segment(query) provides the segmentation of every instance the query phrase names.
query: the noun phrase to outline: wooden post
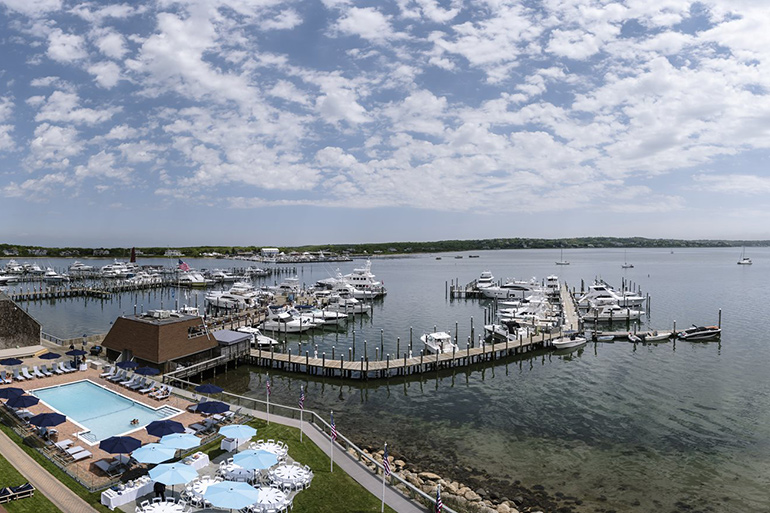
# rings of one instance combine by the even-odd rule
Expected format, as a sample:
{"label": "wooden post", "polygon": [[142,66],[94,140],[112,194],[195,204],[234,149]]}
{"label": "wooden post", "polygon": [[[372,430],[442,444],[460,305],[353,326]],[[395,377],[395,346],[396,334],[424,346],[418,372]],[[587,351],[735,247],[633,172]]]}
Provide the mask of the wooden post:
{"label": "wooden post", "polygon": [[400,337],[397,337],[397,349],[396,354],[395,352],[396,358],[400,353]]}
{"label": "wooden post", "polygon": [[718,326],[721,330],[722,311],[721,307],[718,312]]}
{"label": "wooden post", "polygon": [[385,330],[381,329],[381,341],[380,350],[380,354],[384,354],[384,331]]}
{"label": "wooden post", "polygon": [[473,318],[471,315],[470,322],[470,337],[473,338],[474,336],[474,323]]}

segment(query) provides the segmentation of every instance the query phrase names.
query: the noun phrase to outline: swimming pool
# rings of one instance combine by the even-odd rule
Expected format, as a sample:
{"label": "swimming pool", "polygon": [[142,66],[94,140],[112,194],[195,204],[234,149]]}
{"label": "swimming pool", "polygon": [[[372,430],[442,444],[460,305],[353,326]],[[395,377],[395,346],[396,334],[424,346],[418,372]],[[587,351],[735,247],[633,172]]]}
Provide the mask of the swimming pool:
{"label": "swimming pool", "polygon": [[[34,390],[30,392],[52,409],[64,414],[67,418],[83,428],[84,432],[78,433],[79,437],[92,445],[104,439],[132,431],[153,421],[171,417],[180,413],[180,410],[165,405],[155,409],[101,386],[89,380],[82,381]],[[132,419],[139,419],[139,426],[130,424]]]}

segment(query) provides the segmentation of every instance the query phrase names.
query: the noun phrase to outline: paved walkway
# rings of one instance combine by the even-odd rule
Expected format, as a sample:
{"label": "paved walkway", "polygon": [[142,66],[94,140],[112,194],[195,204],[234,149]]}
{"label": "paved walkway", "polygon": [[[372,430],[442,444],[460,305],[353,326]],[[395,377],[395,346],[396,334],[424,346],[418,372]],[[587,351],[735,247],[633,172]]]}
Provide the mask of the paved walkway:
{"label": "paved walkway", "polygon": [[37,492],[47,497],[59,510],[69,513],[97,513],[96,509],[91,506],[52,475],[25,452],[4,433],[0,430],[0,452],[29,482],[35,486]]}

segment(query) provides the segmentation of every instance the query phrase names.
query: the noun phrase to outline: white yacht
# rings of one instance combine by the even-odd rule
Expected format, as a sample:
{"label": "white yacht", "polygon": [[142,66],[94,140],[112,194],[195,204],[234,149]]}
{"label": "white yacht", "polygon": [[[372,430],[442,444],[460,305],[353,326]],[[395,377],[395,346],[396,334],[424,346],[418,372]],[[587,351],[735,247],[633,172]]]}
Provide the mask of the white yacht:
{"label": "white yacht", "polygon": [[134,275],[136,272],[136,265],[115,260],[113,264],[108,264],[102,267],[100,271],[103,278],[127,278]]}
{"label": "white yacht", "polygon": [[451,335],[446,332],[435,332],[423,334],[420,339],[425,345],[426,351],[430,353],[452,353],[453,351],[459,351],[459,347],[455,344]]}
{"label": "white yacht", "polygon": [[12,274],[0,274],[0,286],[15,284],[19,282],[19,278],[18,275]]}
{"label": "white yacht", "polygon": [[533,278],[528,281],[511,279],[507,279],[503,285],[497,286],[494,285],[481,289],[481,292],[484,297],[491,298],[504,299],[522,297],[526,294],[540,289],[537,279]]}
{"label": "white yacht", "polygon": [[235,282],[238,278],[232,274],[228,271],[224,270],[216,269],[210,273],[210,277],[213,281],[222,283],[226,283]]}
{"label": "white yacht", "polygon": [[302,308],[297,306],[297,309],[304,313],[303,315],[310,318],[313,323],[317,325],[339,325],[347,322],[348,316],[346,313],[325,309],[320,309],[316,307]]}
{"label": "white yacht", "polygon": [[301,289],[300,282],[297,276],[285,278],[283,282],[275,286],[266,287],[266,289],[276,294],[282,294],[286,295],[291,294],[297,294]]}
{"label": "white yacht", "polygon": [[741,257],[737,263],[739,265],[752,265],[752,262],[750,258],[745,255],[745,246],[742,251]]}
{"label": "white yacht", "polygon": [[354,268],[353,272],[343,276],[352,286],[359,290],[374,294],[374,297],[384,296],[387,292],[383,283],[375,279],[375,275],[371,271],[371,262],[368,258],[363,268]]}
{"label": "white yacht", "polygon": [[80,261],[76,261],[69,266],[69,273],[80,273],[93,271],[95,267],[88,265],[84,264]]}
{"label": "white yacht", "polygon": [[69,277],[65,275],[57,273],[53,268],[47,267],[45,271],[43,276],[43,280],[48,283],[53,283],[55,284],[64,282],[69,281]]}
{"label": "white yacht", "polygon": [[300,333],[311,329],[316,326],[307,320],[302,318],[296,318],[283,307],[271,307],[268,308],[268,313],[266,319],[261,323],[262,330],[281,333]]}
{"label": "white yacht", "polygon": [[190,271],[186,271],[178,273],[178,284],[182,286],[195,287],[205,287],[212,282],[204,277],[200,272],[191,270]]}
{"label": "white yacht", "polygon": [[594,284],[590,286],[587,292],[578,299],[577,303],[578,309],[587,309],[591,307],[591,303],[596,303],[600,301],[607,303],[613,302],[622,307],[631,307],[638,308],[642,306],[646,300],[646,298],[627,290],[621,291],[616,290],[603,281],[597,280]]}
{"label": "white yacht", "polygon": [[24,267],[15,260],[11,259],[6,263],[5,268],[5,272],[9,274],[24,274]]}
{"label": "white yacht", "polygon": [[581,346],[587,343],[587,339],[583,336],[581,336],[576,333],[567,334],[565,333],[562,337],[552,340],[551,343],[554,349],[562,349],[573,348]]}
{"label": "white yacht", "polygon": [[491,271],[483,271],[479,277],[476,282],[476,288],[481,289],[495,285],[494,284],[494,278]]}
{"label": "white yacht", "polygon": [[587,311],[582,317],[584,322],[589,322],[596,321],[600,322],[628,320],[639,320],[642,314],[641,310],[636,310],[626,307],[622,307],[616,304],[598,304]]}
{"label": "white yacht", "polygon": [[45,270],[36,263],[31,263],[25,262],[23,265],[24,273],[36,276],[40,276],[44,274]]}
{"label": "white yacht", "polygon": [[347,314],[369,314],[372,309],[372,304],[367,302],[357,300],[353,297],[337,294],[330,294],[327,301],[326,309]]}
{"label": "white yacht", "polygon": [[240,327],[235,330],[236,331],[250,334],[252,338],[251,341],[251,346],[255,348],[260,347],[265,347],[270,348],[270,347],[279,345],[278,341],[272,338],[262,334],[260,330],[256,328],[248,326],[243,326],[245,327]]}

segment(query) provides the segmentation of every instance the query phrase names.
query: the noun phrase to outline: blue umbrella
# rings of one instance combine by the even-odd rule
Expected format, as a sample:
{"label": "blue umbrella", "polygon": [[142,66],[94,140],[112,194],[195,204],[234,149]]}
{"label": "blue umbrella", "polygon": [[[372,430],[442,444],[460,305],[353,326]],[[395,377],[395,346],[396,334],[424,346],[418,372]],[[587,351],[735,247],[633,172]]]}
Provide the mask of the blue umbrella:
{"label": "blue umbrella", "polygon": [[99,445],[100,449],[113,454],[125,454],[130,453],[142,445],[141,441],[131,437],[125,436],[114,436],[101,441]]}
{"label": "blue umbrella", "polygon": [[174,457],[176,453],[176,449],[175,448],[157,443],[149,443],[135,450],[131,453],[131,456],[140,463],[155,464],[161,463]]}
{"label": "blue umbrella", "polygon": [[167,420],[162,420],[154,421],[147,425],[146,429],[148,433],[154,436],[161,437],[170,434],[179,433],[183,433],[185,429],[183,425],[176,421],[165,419]]}
{"label": "blue umbrella", "polygon": [[8,358],[6,359],[0,360],[0,365],[9,366],[14,366],[23,364],[22,360],[15,358]]}
{"label": "blue umbrella", "polygon": [[65,354],[69,356],[82,356],[86,354],[88,354],[83,350],[76,349],[68,351]]}
{"label": "blue umbrella", "polygon": [[233,460],[234,463],[242,467],[249,469],[256,469],[260,470],[268,468],[278,463],[278,459],[275,454],[264,450],[252,450],[250,449],[234,455]]}
{"label": "blue umbrella", "polygon": [[216,401],[206,401],[208,402],[199,403],[195,411],[200,413],[213,414],[217,414],[222,413],[229,410],[229,406],[225,403]]}
{"label": "blue umbrella", "polygon": [[9,399],[6,404],[13,408],[26,408],[38,404],[39,400],[38,398],[30,395],[21,395],[16,397]]}
{"label": "blue umbrella", "polygon": [[192,481],[198,474],[196,470],[191,466],[178,462],[175,463],[165,464],[158,465],[149,471],[149,478],[167,485],[183,484]]}
{"label": "blue umbrella", "polygon": [[204,394],[214,394],[222,392],[224,388],[211,384],[203,384],[195,387],[195,391]]}
{"label": "blue umbrella", "polygon": [[160,373],[161,372],[157,369],[150,367],[140,367],[134,370],[134,372],[141,375],[156,375]]}
{"label": "blue umbrella", "polygon": [[242,439],[249,439],[255,435],[256,435],[257,431],[256,429],[246,425],[238,424],[231,425],[225,426],[219,429],[219,433],[227,438]]}
{"label": "blue umbrella", "polygon": [[173,433],[175,434],[164,435],[159,441],[159,443],[178,449],[186,450],[200,445],[200,439],[193,434],[183,433]]}
{"label": "blue umbrella", "polygon": [[50,360],[57,359],[61,358],[61,355],[56,353],[48,352],[38,357],[41,359]]}
{"label": "blue umbrella", "polygon": [[241,509],[257,502],[259,498],[259,492],[253,487],[247,483],[241,482],[224,481],[210,485],[203,494],[204,499],[216,507],[232,509]]}
{"label": "blue umbrella", "polygon": [[122,369],[129,369],[138,367],[137,363],[133,361],[121,361],[116,364],[116,366]]}
{"label": "blue umbrella", "polygon": [[30,423],[36,426],[43,427],[47,427],[56,426],[66,421],[66,417],[59,413],[40,413],[42,414],[35,415],[29,418]]}
{"label": "blue umbrella", "polygon": [[5,388],[0,388],[0,398],[8,399],[20,396],[24,394],[24,390],[19,388],[13,387],[7,387]]}

